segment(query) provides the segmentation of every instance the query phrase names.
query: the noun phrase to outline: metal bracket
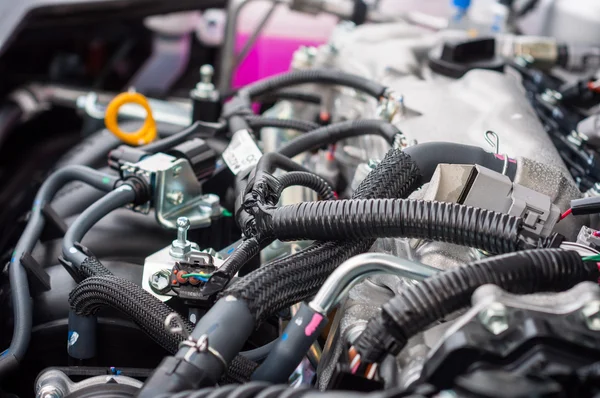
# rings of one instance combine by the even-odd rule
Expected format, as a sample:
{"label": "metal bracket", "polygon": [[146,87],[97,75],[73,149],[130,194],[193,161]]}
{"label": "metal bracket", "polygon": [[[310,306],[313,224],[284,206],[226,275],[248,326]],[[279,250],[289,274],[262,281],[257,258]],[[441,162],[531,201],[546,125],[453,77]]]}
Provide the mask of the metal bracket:
{"label": "metal bracket", "polygon": [[[218,196],[211,194],[202,195],[202,188],[196,177],[192,168],[188,161],[184,159],[178,159],[169,155],[159,153],[148,157],[135,164],[127,163],[122,168],[123,177],[134,175],[145,178],[153,188],[153,203],[157,220],[163,227],[176,230],[178,217],[188,217],[192,228],[208,227],[211,223],[211,218],[220,214],[221,208]],[[150,202],[138,207],[133,210],[140,212],[148,213],[150,209]]]}

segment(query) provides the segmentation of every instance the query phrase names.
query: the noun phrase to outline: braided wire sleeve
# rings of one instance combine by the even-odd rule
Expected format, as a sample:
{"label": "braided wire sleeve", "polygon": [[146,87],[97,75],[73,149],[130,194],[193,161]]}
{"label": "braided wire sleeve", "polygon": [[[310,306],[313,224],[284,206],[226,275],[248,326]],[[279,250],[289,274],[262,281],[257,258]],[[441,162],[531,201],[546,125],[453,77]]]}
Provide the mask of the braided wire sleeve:
{"label": "braided wire sleeve", "polygon": [[[69,296],[69,302],[77,315],[86,316],[95,315],[97,311],[106,306],[117,309],[133,319],[135,323],[156,342],[170,352],[176,352],[179,344],[182,340],[181,336],[172,334],[165,329],[164,320],[174,311],[164,303],[158,300],[148,292],[131,282],[113,275],[104,275],[102,276],[93,276],[86,279],[73,289]],[[194,326],[182,316],[186,328],[190,333]]]}
{"label": "braided wire sleeve", "polygon": [[[160,301],[137,285],[129,281],[113,275],[95,258],[82,264],[82,270],[87,268],[95,271],[86,271],[90,274],[94,272],[109,272],[100,276],[90,276],[73,289],[69,296],[70,307],[79,315],[86,316],[95,315],[102,307],[110,307],[116,309],[129,317],[147,334],[162,347],[171,353],[177,352],[179,344],[185,339],[182,335],[173,334],[166,330],[164,323],[168,315],[174,312],[168,305]],[[248,381],[257,364],[239,355],[234,358],[222,382],[230,383],[234,382],[238,383]],[[194,325],[181,315],[185,328],[188,333],[192,332]]]}
{"label": "braided wire sleeve", "polygon": [[435,240],[473,247],[493,253],[506,253],[518,250],[520,239],[519,233],[522,228],[522,220],[518,217],[460,204],[417,200],[389,199],[372,199],[370,200],[351,200],[308,202],[280,207],[273,210],[268,231],[278,239],[287,240],[316,239],[322,240],[367,239],[387,237],[402,237]]}
{"label": "braided wire sleeve", "polygon": [[[366,251],[372,246],[374,239],[366,239],[358,241],[334,242],[317,242],[297,253],[279,260],[275,260],[254,271],[232,285],[222,295],[231,295],[245,301],[257,321],[261,321],[275,312],[307,298],[315,294],[332,271],[341,263],[351,257]],[[354,198],[363,199],[382,197],[406,197],[419,186],[420,179],[419,170],[409,156],[397,149],[392,149],[386,155],[380,164],[371,172],[354,193]]]}
{"label": "braided wire sleeve", "polygon": [[557,249],[525,250],[524,251],[492,257],[430,277],[417,285],[409,286],[384,305],[381,313],[369,321],[365,330],[354,344],[364,362],[377,362],[388,354],[398,354],[410,338],[434,322],[469,305],[473,292],[480,286],[486,284],[494,284],[512,293],[521,294],[566,290],[583,281],[597,281],[600,274],[596,262],[583,262],[581,256],[576,252]]}
{"label": "braided wire sleeve", "polygon": [[369,393],[357,391],[349,391],[339,390],[321,391],[305,386],[300,386],[293,388],[286,384],[281,384],[275,385],[263,382],[255,381],[241,385],[231,385],[220,387],[205,388],[191,391],[185,391],[174,394],[164,394],[155,398],[401,398],[424,398],[430,394],[424,395],[417,393],[412,394],[405,391],[400,387],[379,391]]}

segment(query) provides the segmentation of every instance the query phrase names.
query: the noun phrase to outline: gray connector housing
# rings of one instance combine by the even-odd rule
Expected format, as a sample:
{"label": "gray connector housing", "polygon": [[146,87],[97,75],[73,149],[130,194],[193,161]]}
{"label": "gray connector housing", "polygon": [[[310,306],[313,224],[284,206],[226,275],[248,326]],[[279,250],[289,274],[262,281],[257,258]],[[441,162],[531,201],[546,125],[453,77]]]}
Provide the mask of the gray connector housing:
{"label": "gray connector housing", "polygon": [[596,249],[600,248],[600,238],[593,235],[596,230],[585,226],[583,226],[580,231],[577,237],[577,243]]}
{"label": "gray connector housing", "polygon": [[560,216],[560,209],[552,201],[550,197],[526,187],[512,182],[507,176],[478,165],[462,165],[440,164],[437,169],[431,183],[436,185],[434,197],[425,197],[425,199],[448,201],[495,211],[523,218],[524,235],[535,239],[548,237],[552,231]]}

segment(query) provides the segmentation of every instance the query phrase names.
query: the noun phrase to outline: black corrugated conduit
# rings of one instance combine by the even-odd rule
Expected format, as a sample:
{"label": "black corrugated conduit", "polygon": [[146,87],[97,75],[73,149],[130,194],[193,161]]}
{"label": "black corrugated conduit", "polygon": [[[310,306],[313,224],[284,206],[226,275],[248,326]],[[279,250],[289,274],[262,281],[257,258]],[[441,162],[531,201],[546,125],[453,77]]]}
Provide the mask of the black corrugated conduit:
{"label": "black corrugated conduit", "polygon": [[278,197],[286,188],[294,186],[299,186],[308,188],[315,192],[323,200],[335,200],[336,198],[333,188],[330,186],[328,182],[316,174],[303,172],[291,172],[275,178],[277,178],[280,185],[279,192],[276,193]]}
{"label": "black corrugated conduit", "polygon": [[438,320],[469,305],[473,292],[480,286],[487,284],[494,284],[512,293],[519,294],[564,291],[583,281],[597,281],[599,276],[598,265],[594,262],[583,262],[581,256],[576,252],[557,249],[544,249],[523,251],[484,259],[452,270],[437,274],[416,285],[408,287],[384,305],[380,314],[370,320],[365,330],[354,344],[363,362],[377,362],[387,354],[398,354],[410,338]]}
{"label": "black corrugated conduit", "polygon": [[522,228],[522,220],[518,217],[499,213],[492,211],[459,204],[419,200],[389,199],[371,199],[369,200],[349,200],[308,202],[280,207],[271,210],[258,225],[260,231],[282,240],[307,240],[312,239],[325,240],[368,239],[388,237],[404,237],[442,241],[480,249],[493,253],[505,253],[517,251],[525,244],[519,234]]}

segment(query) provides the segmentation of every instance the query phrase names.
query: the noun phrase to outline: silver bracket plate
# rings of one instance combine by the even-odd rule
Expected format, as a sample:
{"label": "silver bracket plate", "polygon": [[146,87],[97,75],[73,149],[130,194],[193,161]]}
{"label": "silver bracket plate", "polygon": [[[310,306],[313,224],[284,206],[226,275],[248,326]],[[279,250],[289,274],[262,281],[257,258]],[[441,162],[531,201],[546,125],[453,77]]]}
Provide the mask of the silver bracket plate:
{"label": "silver bracket plate", "polygon": [[[184,159],[178,159],[169,155],[159,153],[148,157],[135,164],[125,164],[122,168],[123,177],[130,175],[140,176],[149,181],[153,188],[153,201],[157,221],[164,227],[170,229],[177,229],[176,220],[180,217],[188,217],[192,229],[206,227],[211,224],[211,218],[220,214],[221,210],[218,196],[210,194],[202,195],[202,188],[189,162]],[[150,209],[150,202],[133,209],[136,211],[148,213]]]}

